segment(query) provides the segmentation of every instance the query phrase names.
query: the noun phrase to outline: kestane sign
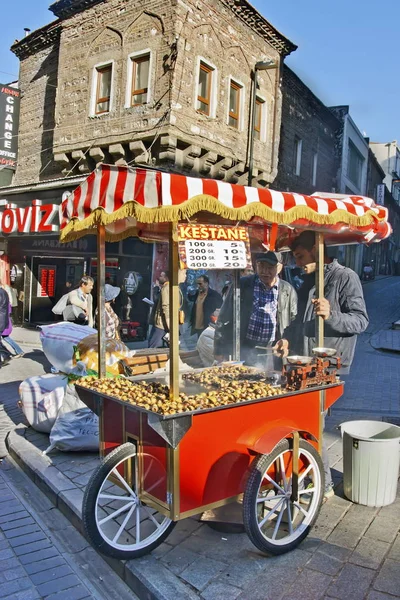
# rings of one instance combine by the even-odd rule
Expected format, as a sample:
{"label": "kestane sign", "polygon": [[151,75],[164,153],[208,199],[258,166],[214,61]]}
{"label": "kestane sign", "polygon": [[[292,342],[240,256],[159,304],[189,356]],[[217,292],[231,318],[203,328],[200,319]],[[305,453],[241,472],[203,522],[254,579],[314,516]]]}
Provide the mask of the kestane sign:
{"label": "kestane sign", "polygon": [[44,206],[40,200],[33,200],[30,206],[24,207],[20,207],[5,200],[0,200],[0,236],[15,234],[52,233],[59,231],[59,206],[54,204],[46,204]]}
{"label": "kestane sign", "polygon": [[17,165],[18,131],[20,103],[20,90],[14,88],[0,83],[0,167],[7,168],[15,170]]}

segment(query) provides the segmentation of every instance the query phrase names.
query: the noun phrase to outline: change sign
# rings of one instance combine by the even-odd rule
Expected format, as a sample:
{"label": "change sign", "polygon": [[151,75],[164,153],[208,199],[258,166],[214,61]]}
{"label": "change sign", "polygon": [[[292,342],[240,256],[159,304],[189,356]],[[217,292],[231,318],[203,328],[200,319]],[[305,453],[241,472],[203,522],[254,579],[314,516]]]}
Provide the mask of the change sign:
{"label": "change sign", "polygon": [[13,169],[16,170],[17,160],[18,134],[19,117],[20,90],[14,88],[0,83],[0,167]]}

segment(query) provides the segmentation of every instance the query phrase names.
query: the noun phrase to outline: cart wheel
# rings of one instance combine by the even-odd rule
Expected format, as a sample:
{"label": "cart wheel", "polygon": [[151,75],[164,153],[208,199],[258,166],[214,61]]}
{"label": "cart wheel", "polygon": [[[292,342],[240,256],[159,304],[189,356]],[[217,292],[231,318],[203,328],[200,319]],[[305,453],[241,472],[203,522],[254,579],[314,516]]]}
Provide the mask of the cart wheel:
{"label": "cart wheel", "polygon": [[260,455],[253,463],[244,494],[243,509],[244,525],[249,538],[257,548],[264,552],[276,555],[285,553],[295,548],[308,534],[317,517],[323,500],[324,478],[323,463],[318,453],[310,443],[300,439],[299,450],[299,484],[298,501],[292,502],[292,451],[288,439],[281,441],[269,455]]}
{"label": "cart wheel", "polygon": [[160,544],[169,534],[175,526],[175,522],[142,503],[135,492],[137,488],[136,450],[134,445],[126,442],[107,455],[98,468],[93,474],[86,488],[83,503],[83,522],[87,536],[94,547],[104,554],[115,558],[128,559],[140,557],[150,552]]}

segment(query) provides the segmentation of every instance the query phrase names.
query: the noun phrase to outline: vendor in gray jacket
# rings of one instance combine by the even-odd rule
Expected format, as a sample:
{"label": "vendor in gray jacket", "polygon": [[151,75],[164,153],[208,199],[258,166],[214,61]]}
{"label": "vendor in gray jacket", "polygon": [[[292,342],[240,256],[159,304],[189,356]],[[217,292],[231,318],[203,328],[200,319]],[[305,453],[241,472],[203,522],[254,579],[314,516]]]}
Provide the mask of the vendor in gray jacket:
{"label": "vendor in gray jacket", "polygon": [[331,259],[325,255],[324,276],[324,298],[315,299],[315,281],[316,259],[315,232],[309,231],[303,231],[293,242],[291,247],[297,266],[301,267],[305,273],[303,286],[298,290],[299,306],[297,318],[283,334],[284,339],[277,343],[284,356],[288,353],[311,356],[312,350],[316,345],[315,332],[315,316],[322,316],[324,320],[324,347],[335,348],[341,360],[342,366],[340,373],[347,374],[353,360],[357,335],[365,331],[369,323],[361,283],[357,274],[349,268],[340,265],[336,259]]}
{"label": "vendor in gray jacket", "polygon": [[[258,253],[255,257],[255,266],[256,274],[240,278],[240,330],[241,358],[248,364],[258,363],[257,354],[263,353],[255,346],[274,346],[275,341],[281,338],[283,332],[295,318],[297,313],[297,294],[292,286],[278,277],[282,269],[282,255],[278,252],[269,251],[265,253]],[[219,314],[215,336],[214,349],[216,359],[220,360],[232,355],[233,339],[233,290],[231,289],[226,298]]]}

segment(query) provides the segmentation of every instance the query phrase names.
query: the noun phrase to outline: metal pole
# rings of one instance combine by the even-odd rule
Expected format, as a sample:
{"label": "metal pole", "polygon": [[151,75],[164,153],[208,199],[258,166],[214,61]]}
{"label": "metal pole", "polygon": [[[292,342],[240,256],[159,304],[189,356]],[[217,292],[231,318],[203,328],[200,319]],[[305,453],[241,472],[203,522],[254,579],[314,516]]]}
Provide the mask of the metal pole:
{"label": "metal pole", "polygon": [[240,272],[237,268],[234,272],[233,289],[233,315],[234,319],[233,336],[233,360],[238,361],[240,360]]}
{"label": "metal pole", "polygon": [[173,401],[179,398],[179,311],[180,304],[178,275],[179,267],[178,244],[176,240],[176,224],[172,223],[170,230],[169,259],[169,307],[170,351],[170,370],[169,374],[170,380],[170,397]]}
{"label": "metal pole", "polygon": [[258,70],[254,69],[253,74],[252,97],[252,104],[251,127],[250,135],[249,154],[249,165],[248,182],[248,186],[252,186],[252,177],[254,157],[254,131],[255,125],[256,107],[257,85],[257,71]]}
{"label": "metal pole", "polygon": [[[324,298],[324,239],[322,233],[316,233],[316,259],[317,264],[316,277],[316,298]],[[323,317],[319,316],[316,319],[316,341],[317,347],[324,347],[324,321]]]}
{"label": "metal pole", "polygon": [[98,376],[101,378],[106,376],[106,348],[105,325],[105,304],[104,300],[105,272],[105,225],[98,225],[97,230],[97,299],[98,321]]}

